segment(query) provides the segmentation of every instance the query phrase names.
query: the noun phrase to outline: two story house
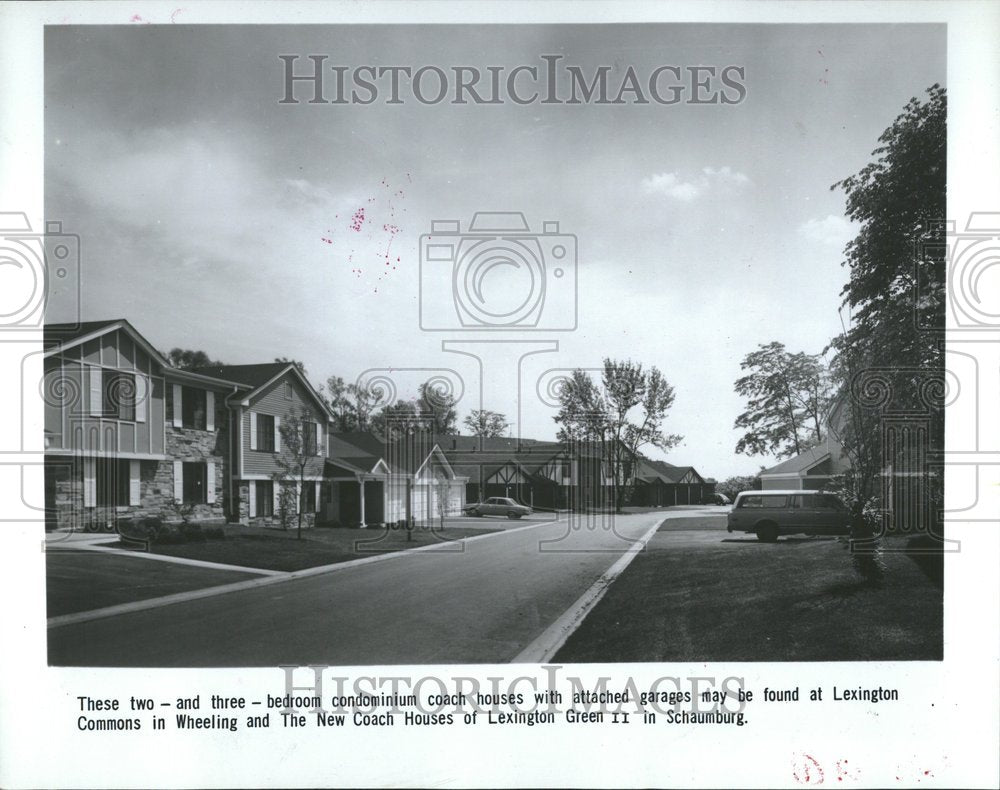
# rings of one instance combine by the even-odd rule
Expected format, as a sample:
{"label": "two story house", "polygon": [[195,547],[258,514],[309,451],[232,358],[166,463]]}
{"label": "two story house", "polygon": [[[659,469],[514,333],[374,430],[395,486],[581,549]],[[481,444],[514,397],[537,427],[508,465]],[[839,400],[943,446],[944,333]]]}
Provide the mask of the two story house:
{"label": "two story house", "polygon": [[55,525],[79,528],[111,528],[119,518],[147,515],[181,518],[182,514],[203,521],[224,520],[226,483],[229,473],[227,398],[238,389],[236,384],[215,377],[175,369],[124,319],[69,325],[46,325],[43,393],[45,400],[45,486],[47,511]]}
{"label": "two story house", "polygon": [[[312,526],[320,504],[330,415],[327,406],[294,363],[275,363],[215,366],[195,370],[198,375],[229,381],[240,388],[228,398],[229,454],[232,466],[227,493],[227,511],[232,521],[264,526],[280,525],[283,511],[286,519],[300,511],[305,515],[304,525]],[[295,446],[287,446],[290,435]]]}

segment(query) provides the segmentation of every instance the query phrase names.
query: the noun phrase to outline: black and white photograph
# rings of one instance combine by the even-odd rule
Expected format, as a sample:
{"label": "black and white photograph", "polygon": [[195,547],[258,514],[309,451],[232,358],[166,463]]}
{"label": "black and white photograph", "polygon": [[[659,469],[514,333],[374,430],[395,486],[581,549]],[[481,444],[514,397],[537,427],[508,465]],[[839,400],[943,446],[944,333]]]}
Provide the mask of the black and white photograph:
{"label": "black and white photograph", "polygon": [[69,228],[102,228],[88,244],[86,277],[51,300],[45,326],[47,573],[50,662],[57,665],[116,666],[677,661],[934,660],[942,657],[942,480],[934,462],[944,437],[944,230],[948,109],[943,25],[720,25],[203,27],[53,28],[46,36],[46,214]]}
{"label": "black and white photograph", "polygon": [[[6,630],[31,640],[32,685],[52,684],[51,721],[71,766],[94,748],[121,756],[122,765],[67,774],[14,762],[4,786],[759,786],[992,786],[997,753],[997,377],[1000,197],[983,176],[1000,171],[988,128],[997,129],[997,9],[974,3],[936,3],[605,5],[334,4],[192,4],[11,4],[6,42],[31,81],[0,102],[31,125],[3,155],[31,190],[4,189],[0,211],[1,337],[10,424],[0,458],[9,530]],[[981,737],[959,747],[951,734],[974,708]],[[0,711],[0,754],[17,748],[16,718]],[[431,756],[443,736],[462,754],[451,768]],[[520,752],[523,773],[475,769]],[[10,668],[0,699],[27,704]],[[323,747],[347,761],[336,771],[320,764]],[[948,734],[925,750],[916,743],[925,730]],[[210,761],[252,751],[242,767]],[[666,748],[664,765],[634,760]]]}

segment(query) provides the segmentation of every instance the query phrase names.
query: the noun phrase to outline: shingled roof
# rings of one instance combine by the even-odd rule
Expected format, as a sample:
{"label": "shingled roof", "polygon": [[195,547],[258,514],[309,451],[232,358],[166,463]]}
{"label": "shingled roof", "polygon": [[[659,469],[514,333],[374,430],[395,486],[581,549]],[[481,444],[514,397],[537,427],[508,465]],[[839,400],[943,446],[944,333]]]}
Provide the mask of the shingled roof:
{"label": "shingled roof", "polygon": [[218,365],[193,368],[192,372],[250,386],[256,388],[262,386],[279,374],[292,363],[284,362],[237,365]]}

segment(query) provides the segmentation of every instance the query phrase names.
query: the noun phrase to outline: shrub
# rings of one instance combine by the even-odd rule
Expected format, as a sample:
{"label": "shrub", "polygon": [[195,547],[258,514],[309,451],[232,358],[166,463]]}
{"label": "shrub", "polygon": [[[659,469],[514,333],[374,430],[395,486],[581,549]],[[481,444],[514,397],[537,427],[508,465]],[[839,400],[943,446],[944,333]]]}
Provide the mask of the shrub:
{"label": "shrub", "polygon": [[194,523],[182,523],[179,527],[179,531],[183,542],[202,542],[207,539],[200,524]]}

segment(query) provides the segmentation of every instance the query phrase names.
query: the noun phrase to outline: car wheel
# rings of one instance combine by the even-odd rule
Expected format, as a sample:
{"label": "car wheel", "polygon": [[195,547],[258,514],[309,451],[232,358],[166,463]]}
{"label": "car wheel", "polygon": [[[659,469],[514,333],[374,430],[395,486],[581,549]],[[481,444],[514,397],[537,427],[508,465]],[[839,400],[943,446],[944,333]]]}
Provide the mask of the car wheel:
{"label": "car wheel", "polygon": [[472,511],[472,515],[476,517],[483,517],[483,513],[478,509],[476,509]]}
{"label": "car wheel", "polygon": [[520,519],[522,515],[514,511],[511,511],[507,513],[508,520],[509,519]]}
{"label": "car wheel", "polygon": [[764,542],[776,542],[778,538],[778,529],[776,525],[772,524],[764,524],[757,527],[756,531],[756,535],[759,541]]}

